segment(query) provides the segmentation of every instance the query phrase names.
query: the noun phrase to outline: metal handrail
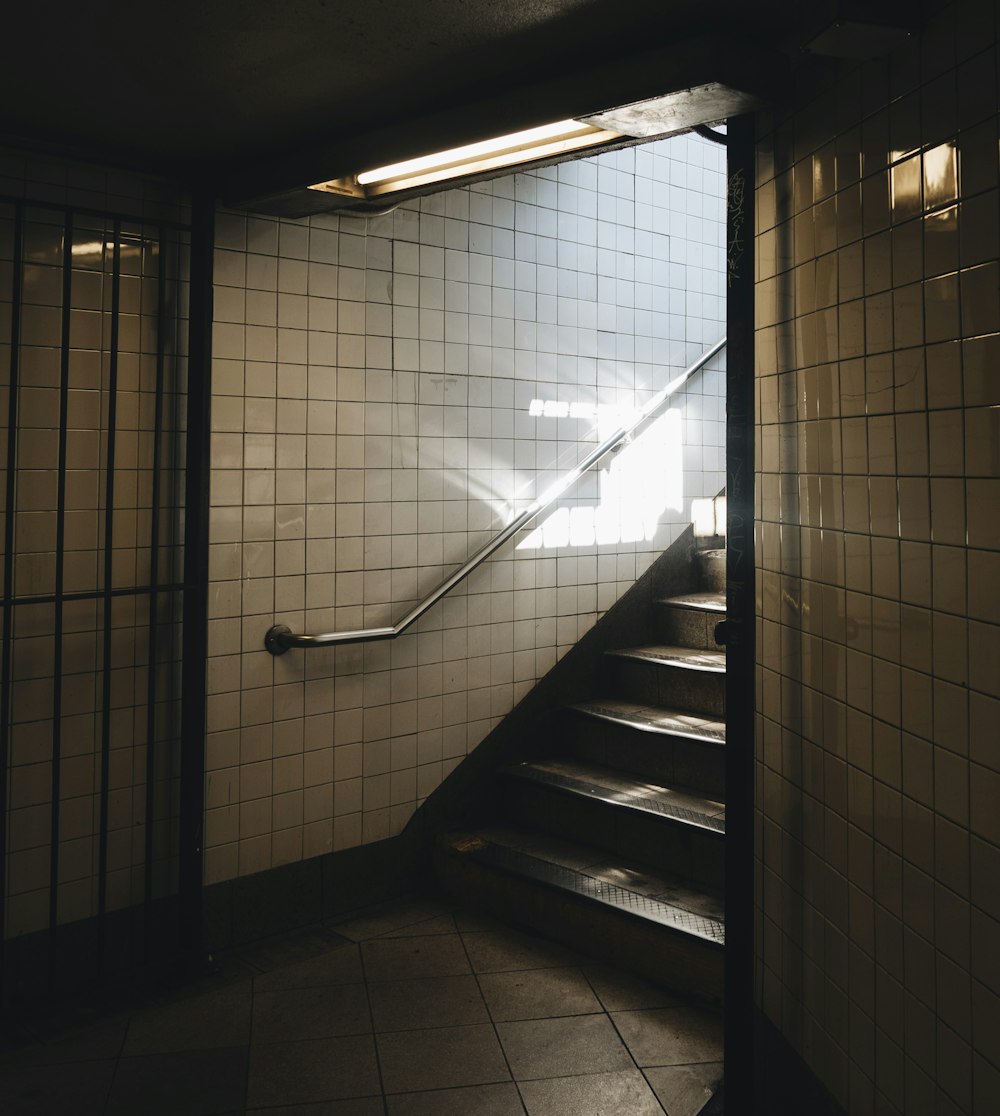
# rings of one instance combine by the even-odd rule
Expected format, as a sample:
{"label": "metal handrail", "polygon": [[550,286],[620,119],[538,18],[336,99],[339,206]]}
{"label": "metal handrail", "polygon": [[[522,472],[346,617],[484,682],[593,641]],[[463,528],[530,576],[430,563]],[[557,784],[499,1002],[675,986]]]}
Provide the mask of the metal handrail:
{"label": "metal handrail", "polygon": [[315,634],[295,634],[287,625],[279,624],[272,626],[265,635],[264,646],[273,655],[279,655],[294,647],[306,649],[316,647],[394,639],[406,630],[489,557],[556,500],[595,464],[631,437],[662,410],[667,401],[727,345],[724,336],[648,402],[629,425],[621,427],[601,443],[469,558],[465,563],[446,578],[422,601],[391,626]]}

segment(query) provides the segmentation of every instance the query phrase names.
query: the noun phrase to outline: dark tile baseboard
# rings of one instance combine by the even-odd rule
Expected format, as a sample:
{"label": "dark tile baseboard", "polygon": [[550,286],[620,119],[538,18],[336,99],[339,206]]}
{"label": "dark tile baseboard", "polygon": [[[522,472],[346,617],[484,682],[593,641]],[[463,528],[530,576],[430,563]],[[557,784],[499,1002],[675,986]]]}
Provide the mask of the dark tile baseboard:
{"label": "dark tile baseboard", "polygon": [[[770,1116],[801,1116],[806,1112],[811,1116],[848,1116],[844,1110],[770,1020],[758,1009],[755,1013],[754,1025],[755,1047],[755,1094],[754,1113]],[[731,1111],[737,1115],[743,1110],[731,1106]]]}
{"label": "dark tile baseboard", "polygon": [[203,894],[204,944],[207,953],[247,944],[273,935],[314,924],[420,890],[426,890],[431,879],[426,845],[410,830],[397,837],[317,857],[206,887]]}

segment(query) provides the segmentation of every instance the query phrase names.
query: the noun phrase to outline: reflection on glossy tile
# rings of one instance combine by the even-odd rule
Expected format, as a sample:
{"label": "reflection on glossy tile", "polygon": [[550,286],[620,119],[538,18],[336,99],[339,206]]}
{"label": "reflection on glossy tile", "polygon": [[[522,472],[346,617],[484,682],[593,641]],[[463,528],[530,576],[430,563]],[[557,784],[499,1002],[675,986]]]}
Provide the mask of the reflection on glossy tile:
{"label": "reflection on glossy tile", "polygon": [[923,152],[923,171],[924,205],[929,208],[952,201],[956,198],[958,193],[957,152],[954,142],[949,142]]}
{"label": "reflection on glossy tile", "polygon": [[[983,978],[983,961],[967,950],[969,915],[997,928],[975,886],[1000,837],[985,817],[990,778],[967,770],[965,754],[987,754],[1000,683],[1000,610],[996,479],[1000,474],[1000,220],[996,203],[999,144],[993,112],[997,100],[996,20],[978,5],[962,3],[931,21],[922,40],[843,78],[836,139],[838,179],[838,281],[840,458],[822,453],[816,412],[788,404],[777,416],[761,409],[757,435],[776,449],[760,457],[760,618],[757,746],[764,874],[759,890],[759,996],[843,1107],[904,1112],[935,1093],[958,1111],[974,1107],[969,1070],[979,1041],[965,990]],[[766,141],[806,131],[818,150],[832,138],[820,99],[790,111]],[[813,238],[794,244],[787,265],[799,277],[817,276],[817,196],[800,195],[796,229],[813,213]],[[787,382],[809,387],[804,344],[782,351],[774,342],[775,358],[757,371],[762,397],[773,366]],[[766,578],[785,573],[789,600],[774,617]],[[852,1037],[841,1049],[808,1037],[814,1021],[826,1036],[839,1028]],[[782,176],[792,161],[785,145],[774,141],[774,174]],[[830,482],[842,492],[842,522],[824,495]],[[853,219],[858,161],[862,167],[860,223]],[[993,1074],[982,1095],[1000,1104],[1000,1080]],[[969,829],[984,851],[970,873]],[[807,336],[806,323],[793,319],[783,325],[789,336]],[[816,314],[797,290],[794,315]],[[941,975],[931,980],[934,955],[948,957]],[[672,1110],[650,1069],[648,1077],[668,1112]],[[879,1095],[870,1083],[873,1065],[882,1081]]]}

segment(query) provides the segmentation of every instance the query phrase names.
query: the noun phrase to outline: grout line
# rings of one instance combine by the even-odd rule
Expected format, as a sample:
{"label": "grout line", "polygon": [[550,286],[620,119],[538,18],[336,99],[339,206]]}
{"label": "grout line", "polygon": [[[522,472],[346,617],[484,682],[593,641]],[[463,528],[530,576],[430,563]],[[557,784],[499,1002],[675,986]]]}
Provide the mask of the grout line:
{"label": "grout line", "polygon": [[366,1000],[371,1026],[371,1039],[382,1102],[383,1113],[388,1116],[388,1106],[382,1064],[371,1001],[367,968],[361,940],[356,945],[360,962]]}
{"label": "grout line", "polygon": [[494,1035],[511,1079],[516,1089],[523,1111],[527,1113],[527,1106],[520,1085],[513,1072],[507,1053],[499,1034],[497,1024],[483,991],[479,973],[477,972],[469,954],[465,940],[465,932],[458,930],[459,939],[476,983],[482,1001],[493,1029]]}

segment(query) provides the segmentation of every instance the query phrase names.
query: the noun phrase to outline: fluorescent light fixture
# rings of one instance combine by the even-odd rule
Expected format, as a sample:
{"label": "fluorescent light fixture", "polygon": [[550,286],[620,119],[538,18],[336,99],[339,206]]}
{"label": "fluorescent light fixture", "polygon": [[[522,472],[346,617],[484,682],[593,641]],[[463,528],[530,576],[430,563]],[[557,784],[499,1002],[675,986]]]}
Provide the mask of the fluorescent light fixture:
{"label": "fluorescent light fixture", "polygon": [[362,186],[384,186],[391,183],[393,189],[403,188],[400,183],[412,186],[513,163],[521,162],[618,138],[616,133],[574,120],[568,119],[392,164],[358,174],[357,181]]}
{"label": "fluorescent light fixture", "polygon": [[566,119],[434,152],[311,185],[310,189],[340,196],[346,204],[371,202],[440,183],[491,175],[523,164],[554,162],[574,154],[633,140],[664,136],[750,110],[760,103],[754,96],[718,83],[708,83],[614,108],[578,119]]}
{"label": "fluorescent light fixture", "polygon": [[580,121],[567,119],[436,152],[361,172],[352,179],[341,179],[313,185],[309,188],[341,194],[352,194],[360,199],[369,199],[456,178],[462,178],[529,162],[552,158],[576,151],[610,143],[623,138],[618,132]]}

